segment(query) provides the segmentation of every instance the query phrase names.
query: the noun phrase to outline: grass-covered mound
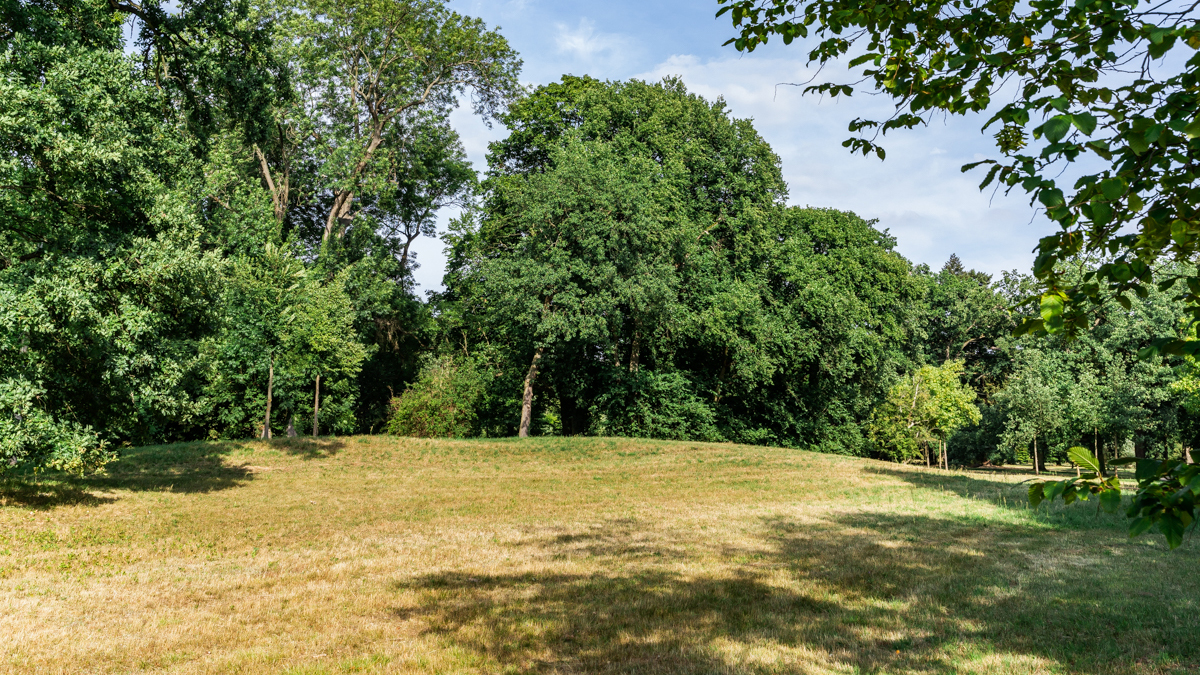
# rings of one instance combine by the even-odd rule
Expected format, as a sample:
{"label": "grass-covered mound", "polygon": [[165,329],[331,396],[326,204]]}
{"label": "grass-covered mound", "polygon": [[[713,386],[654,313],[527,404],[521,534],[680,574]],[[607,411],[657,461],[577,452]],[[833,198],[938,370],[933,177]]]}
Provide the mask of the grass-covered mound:
{"label": "grass-covered mound", "polygon": [[1089,505],[1030,512],[1017,475],[954,473],[772,448],[608,439],[437,441],[368,437],[152,447],[128,451],[103,477],[12,482],[0,488],[0,652],[0,670],[23,672],[341,673],[346,672],[632,672],[647,673],[983,672],[1186,673],[1200,665],[1197,560],[1200,549],[1192,539],[1170,554],[1159,539],[1127,540],[1122,517],[1099,514]]}

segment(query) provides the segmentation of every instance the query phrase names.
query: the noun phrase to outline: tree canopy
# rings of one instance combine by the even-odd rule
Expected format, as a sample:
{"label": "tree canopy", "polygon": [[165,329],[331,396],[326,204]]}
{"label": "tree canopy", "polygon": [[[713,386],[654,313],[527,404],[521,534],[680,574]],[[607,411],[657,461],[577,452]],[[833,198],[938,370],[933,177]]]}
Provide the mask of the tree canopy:
{"label": "tree canopy", "polygon": [[[896,113],[887,120],[851,120],[845,147],[884,158],[879,135],[924,124],[933,113],[987,113],[984,129],[995,128],[996,156],[962,167],[989,167],[980,188],[993,184],[1027,192],[1061,231],[1040,241],[1034,273],[1042,285],[1038,315],[1025,322],[1025,330],[1084,332],[1108,294],[1127,304],[1130,292],[1144,297],[1153,280],[1168,288],[1179,280],[1193,320],[1200,318],[1200,275],[1194,267],[1171,267],[1168,273],[1154,271],[1160,261],[1192,262],[1199,251],[1195,156],[1200,150],[1200,96],[1196,92],[1200,25],[1194,4],[1123,1],[1022,3],[1005,0],[922,1],[903,3],[832,0],[719,0],[718,16],[728,13],[738,33],[726,43],[748,52],[777,35],[784,43],[807,39],[809,60],[823,65],[844,59],[850,68],[862,67],[859,83],[823,82],[808,86],[805,91],[848,96],[862,85],[895,99]],[[1167,334],[1146,349],[1188,354],[1200,348]],[[1085,275],[1071,275],[1061,263],[1086,253],[1094,263]],[[1067,164],[1078,176],[1072,185],[1058,182]]]}
{"label": "tree canopy", "polygon": [[[568,77],[535,91],[501,118],[513,134],[492,146],[482,208],[454,234],[444,307],[465,345],[487,350],[513,389],[525,388],[522,428],[527,432],[540,406],[568,433],[601,433],[815,445],[839,452],[862,453],[866,441],[859,427],[885,381],[905,363],[906,316],[894,310],[915,304],[920,294],[891,238],[849,213],[787,207],[777,158],[746,121],[729,118],[722,101],[709,102],[687,92],[679,81],[610,83]],[[511,411],[496,411],[504,419],[516,419]]]}

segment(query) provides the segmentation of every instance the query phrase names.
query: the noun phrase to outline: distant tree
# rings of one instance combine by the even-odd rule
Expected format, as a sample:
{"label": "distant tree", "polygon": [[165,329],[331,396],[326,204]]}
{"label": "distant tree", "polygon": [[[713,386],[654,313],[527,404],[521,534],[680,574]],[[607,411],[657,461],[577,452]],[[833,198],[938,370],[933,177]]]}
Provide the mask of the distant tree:
{"label": "distant tree", "polygon": [[921,324],[922,334],[921,349],[927,362],[941,363],[953,360],[964,360],[967,380],[985,400],[1000,387],[1008,373],[1010,362],[1008,354],[1000,345],[1010,334],[1017,323],[1009,307],[1010,303],[999,290],[992,286],[988,275],[965,269],[956,256],[952,257],[938,274],[929,274],[926,268],[919,268],[926,287]]}
{"label": "distant tree", "polygon": [[[284,135],[276,140],[282,144],[304,142],[304,152],[322,155],[318,189],[330,197],[323,210],[321,240],[342,238],[356,219],[376,209],[384,219],[395,217],[420,225],[422,206],[432,206],[468,182],[452,149],[458,140],[442,121],[468,91],[474,110],[488,120],[519,93],[517,74],[521,63],[504,38],[480,21],[448,10],[443,0],[299,0],[294,4],[281,4],[272,16],[283,25],[286,37],[279,50],[295,69],[299,100],[304,104],[301,128],[311,130],[306,136]],[[286,172],[286,158],[297,155],[283,148],[276,153],[277,173]],[[271,185],[270,160],[262,161],[263,181]],[[454,166],[448,173],[438,170],[448,158]]]}
{"label": "distant tree", "polygon": [[931,444],[937,444],[939,465],[948,468],[948,458],[944,451],[945,441],[958,429],[980,422],[980,410],[973,403],[977,394],[962,382],[964,367],[963,361],[948,361],[940,366],[923,366],[892,387],[883,403],[876,411],[872,421],[872,436],[884,454],[900,461],[917,458],[923,453],[928,464],[931,458],[928,451]]}
{"label": "distant tree", "polygon": [[[262,438],[272,438],[274,427],[282,426],[271,414],[281,408],[293,416],[301,406],[301,390],[314,391],[314,426],[316,430],[320,390],[317,377],[325,376],[327,391],[336,381],[354,377],[369,351],[357,342],[352,323],[354,319],[338,278],[323,286],[285,248],[268,243],[260,255],[235,259],[223,299],[224,319],[221,331],[210,343],[213,374],[209,388],[209,402],[225,431],[236,436],[254,428]],[[353,393],[342,391],[343,396],[353,397]],[[292,429],[290,415],[286,427]]]}
{"label": "distant tree", "polygon": [[[1032,448],[1031,460],[1036,474],[1044,471],[1047,457],[1047,436],[1057,431],[1062,422],[1059,400],[1064,386],[1055,362],[1036,350],[1025,350],[1020,357],[1015,371],[1004,388],[996,397],[1007,413],[1007,421],[1002,441],[1015,449],[1022,450]],[[1041,443],[1040,453],[1038,443],[1040,439]]]}

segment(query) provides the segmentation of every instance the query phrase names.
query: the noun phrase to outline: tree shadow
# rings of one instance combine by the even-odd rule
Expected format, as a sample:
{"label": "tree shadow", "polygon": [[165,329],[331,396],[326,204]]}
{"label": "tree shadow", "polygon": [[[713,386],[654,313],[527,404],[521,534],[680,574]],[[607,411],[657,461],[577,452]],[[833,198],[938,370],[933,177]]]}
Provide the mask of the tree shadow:
{"label": "tree shadow", "polygon": [[227,461],[228,455],[249,448],[266,448],[304,459],[317,459],[335,456],[346,445],[341,439],[284,438],[267,441],[255,441],[253,446],[234,441],[203,441],[121,449],[117,460],[107,465],[102,473],[80,476],[56,472],[14,474],[0,482],[0,506],[7,505],[46,509],[69,505],[95,506],[116,501],[103,493],[117,490],[140,491],[163,491],[179,493],[205,493],[235,488],[252,480],[256,468],[249,464],[235,464]]}
{"label": "tree shadow", "polygon": [[290,438],[284,437],[260,442],[267,444],[271,449],[278,450],[292,456],[307,460],[335,457],[345,446],[345,442],[340,438],[336,437],[329,438],[297,437]]}
{"label": "tree shadow", "polygon": [[[1032,659],[1050,659],[1059,672],[1131,672],[1139,661],[1169,653],[1173,663],[1200,659],[1193,636],[1200,622],[1188,608],[1196,589],[1151,599],[1128,592],[1137,586],[1139,569],[1116,565],[1097,575],[1096,564],[1077,564],[1064,556],[1047,565],[1033,562],[1027,552],[1015,551],[984,557],[972,549],[989,535],[974,521],[854,514],[816,523],[773,518],[763,520],[765,553],[758,562],[689,574],[687,557],[627,572],[607,563],[601,573],[436,574],[400,580],[393,589],[406,598],[394,611],[395,618],[490,669],[525,672],[779,673],[836,670],[850,672],[954,672],[975,657],[1030,668]],[[603,556],[622,556],[619,539],[635,532],[626,524],[611,530],[570,537],[558,534],[533,544],[552,550],[569,547]],[[1117,645],[1113,634],[1133,636]]]}
{"label": "tree shadow", "polygon": [[603,560],[623,559],[627,561],[637,559],[651,559],[660,561],[685,559],[688,553],[683,546],[673,546],[648,532],[642,522],[632,518],[611,519],[604,524],[590,527],[583,531],[562,528],[559,532],[541,541],[539,545],[548,555],[549,559],[558,560],[582,557]]}
{"label": "tree shadow", "polygon": [[[774,546],[791,570],[833,588],[846,600],[869,600],[870,607],[882,600],[886,605],[865,611],[866,619],[908,634],[905,640],[937,644],[987,646],[995,651],[1051,659],[1073,672],[1131,672],[1149,661],[1190,669],[1200,668],[1200,647],[1193,638],[1200,625],[1193,608],[1200,586],[1190,575],[1157,574],[1148,579],[1145,567],[1134,559],[1114,556],[1111,546],[1126,543],[1123,531],[1108,539],[1090,535],[1085,543],[1047,546],[1035,528],[1008,526],[1006,534],[998,534],[995,527],[976,518],[909,516],[862,512],[838,516],[829,521],[855,533],[831,538],[783,518],[768,521]],[[1181,552],[1182,558],[1168,563],[1187,569],[1196,562],[1196,554]],[[895,612],[884,607],[899,602],[904,608]]]}
{"label": "tree shadow", "polygon": [[67,505],[95,506],[115,502],[114,498],[104,495],[98,495],[77,486],[33,478],[35,479],[11,479],[0,482],[0,507],[12,506],[43,510]]}
{"label": "tree shadow", "polygon": [[143,491],[166,491],[180,493],[196,493],[217,491],[236,487],[253,479],[252,468],[226,463],[225,457],[243,446],[234,442],[195,442],[121,449],[117,460],[107,465],[102,473],[80,476],[59,472],[31,473],[13,476],[0,486],[0,503],[46,509],[69,505],[95,506],[116,501],[113,497],[103,494],[114,490]]}
{"label": "tree shadow", "polygon": [[[1030,483],[1038,478],[1031,473],[1022,482],[1010,483],[989,479],[990,472],[985,472],[976,477],[969,473],[913,470],[906,471],[879,467],[864,467],[866,473],[895,478],[914,486],[928,490],[949,492],[963,498],[983,501],[1008,510],[1028,512],[1030,517],[1045,525],[1074,530],[1103,530],[1124,531],[1128,524],[1122,508],[1113,515],[1100,510],[1098,500],[1094,498],[1066,505],[1060,501],[1046,502],[1034,509],[1027,500]],[[1049,480],[1058,480],[1069,476],[1065,475],[1042,475]]]}

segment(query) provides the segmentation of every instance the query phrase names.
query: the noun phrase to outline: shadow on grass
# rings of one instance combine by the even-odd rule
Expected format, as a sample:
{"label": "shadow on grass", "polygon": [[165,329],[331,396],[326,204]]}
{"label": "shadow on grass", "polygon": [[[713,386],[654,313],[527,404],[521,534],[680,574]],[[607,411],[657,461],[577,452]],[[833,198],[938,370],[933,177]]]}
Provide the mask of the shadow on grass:
{"label": "shadow on grass", "polygon": [[324,438],[300,437],[288,438],[284,437],[262,442],[269,445],[272,450],[277,450],[292,456],[307,460],[327,458],[337,455],[345,446],[345,442],[339,438]]}
{"label": "shadow on grass", "polygon": [[[1200,654],[1194,635],[1200,625],[1194,608],[1198,585],[1184,573],[1175,587],[1147,581],[1143,570],[1128,560],[1026,551],[992,542],[993,534],[977,522],[853,513],[815,524],[780,518],[764,519],[759,562],[714,570],[707,564],[686,565],[702,572],[684,573],[676,560],[623,573],[622,566],[607,564],[596,574],[530,573],[479,575],[449,573],[412,578],[395,584],[414,601],[394,614],[484,668],[530,672],[765,673],[824,671],[953,673],[973,665],[996,672],[1037,669],[1033,659],[1049,660],[1040,667],[1059,672],[1137,672],[1148,658],[1168,669],[1196,667]],[[603,556],[622,554],[617,540],[634,534],[625,522],[611,532],[568,538],[557,535],[535,545],[546,547],[587,545]],[[1156,584],[1152,598],[1129,591]],[[636,565],[640,545],[627,547]]]}
{"label": "shadow on grass", "polygon": [[[250,447],[244,443],[232,441],[205,441],[121,449],[118,460],[106,466],[102,474],[79,477],[64,473],[19,474],[0,482],[0,506],[7,505],[46,509],[68,505],[93,506],[113,502],[113,498],[100,493],[116,490],[143,491],[164,491],[180,493],[205,493],[237,487],[253,480],[253,466],[233,464],[226,461],[227,455]],[[317,459],[333,456],[345,446],[340,439],[286,438],[255,442],[254,448],[268,449],[304,459]]]}
{"label": "shadow on grass", "polygon": [[[928,490],[949,492],[965,498],[983,501],[1010,510],[1027,512],[1030,517],[1045,525],[1074,530],[1108,530],[1124,532],[1129,525],[1123,509],[1112,515],[1100,510],[1098,499],[1092,498],[1065,506],[1061,501],[1045,502],[1035,510],[1028,502],[1028,489],[1035,476],[1030,473],[1023,482],[1011,483],[988,479],[990,471],[981,474],[914,471],[904,471],[875,467],[865,467],[866,473],[895,478],[914,486]],[[1049,480],[1059,480],[1067,476],[1045,476]]]}
{"label": "shadow on grass", "polygon": [[115,490],[146,491],[166,491],[182,493],[208,492],[236,487],[252,479],[252,472],[248,467],[227,464],[224,457],[243,446],[234,442],[196,442],[122,449],[117,460],[107,465],[103,473],[79,477],[68,474],[50,472],[38,475],[16,476],[0,485],[0,504],[15,505],[46,509],[73,504],[92,506],[116,501],[103,493]]}

